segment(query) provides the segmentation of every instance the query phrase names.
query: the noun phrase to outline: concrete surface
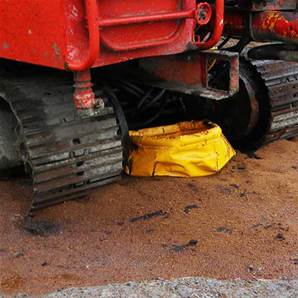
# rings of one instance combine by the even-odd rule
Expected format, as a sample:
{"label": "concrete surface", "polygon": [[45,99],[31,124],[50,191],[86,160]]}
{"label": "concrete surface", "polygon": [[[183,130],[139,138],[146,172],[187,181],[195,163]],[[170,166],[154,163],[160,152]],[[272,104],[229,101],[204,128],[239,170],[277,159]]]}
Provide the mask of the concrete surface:
{"label": "concrete surface", "polygon": [[[272,298],[293,297],[298,297],[298,279],[288,280],[268,280],[246,281],[239,280],[229,281],[223,281],[214,279],[196,278],[183,278],[170,281],[159,280],[148,282],[142,282],[138,283],[134,282],[122,284],[114,284],[96,287],[73,288],[65,290],[62,290],[43,296],[45,298],[60,298],[64,297],[79,298],[99,297],[106,298],[142,298],[169,297],[173,298],[184,297],[188,297],[193,298],[198,297],[202,297],[206,298],[211,297],[268,297]],[[25,295],[20,295],[16,297],[30,297]]]}

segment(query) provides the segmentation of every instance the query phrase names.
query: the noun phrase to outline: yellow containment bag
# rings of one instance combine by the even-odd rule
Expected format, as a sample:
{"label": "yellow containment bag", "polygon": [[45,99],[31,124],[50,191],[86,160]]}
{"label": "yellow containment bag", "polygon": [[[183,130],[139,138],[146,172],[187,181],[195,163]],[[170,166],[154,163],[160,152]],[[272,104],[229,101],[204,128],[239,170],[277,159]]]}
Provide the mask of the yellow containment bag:
{"label": "yellow containment bag", "polygon": [[133,176],[163,176],[186,177],[194,177],[211,175],[221,170],[236,153],[224,136],[220,127],[210,122],[202,121],[193,121],[191,122],[182,122],[177,124],[153,128],[149,128],[130,132],[130,136],[134,148],[130,153],[128,164],[125,169],[126,173]]}

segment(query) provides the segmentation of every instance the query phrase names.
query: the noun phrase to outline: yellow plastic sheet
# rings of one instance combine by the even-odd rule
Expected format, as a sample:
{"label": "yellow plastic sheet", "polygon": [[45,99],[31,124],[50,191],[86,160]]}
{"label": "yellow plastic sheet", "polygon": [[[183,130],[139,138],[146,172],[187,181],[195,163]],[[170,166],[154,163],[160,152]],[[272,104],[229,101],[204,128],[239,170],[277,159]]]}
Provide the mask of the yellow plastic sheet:
{"label": "yellow plastic sheet", "polygon": [[129,162],[125,169],[126,173],[133,176],[164,176],[187,177],[194,177],[210,175],[215,173],[221,170],[236,153],[224,136],[220,127],[210,122],[193,121],[191,122],[182,122],[174,125],[152,128],[143,129],[138,131],[131,131],[130,135],[134,148],[130,153]]}

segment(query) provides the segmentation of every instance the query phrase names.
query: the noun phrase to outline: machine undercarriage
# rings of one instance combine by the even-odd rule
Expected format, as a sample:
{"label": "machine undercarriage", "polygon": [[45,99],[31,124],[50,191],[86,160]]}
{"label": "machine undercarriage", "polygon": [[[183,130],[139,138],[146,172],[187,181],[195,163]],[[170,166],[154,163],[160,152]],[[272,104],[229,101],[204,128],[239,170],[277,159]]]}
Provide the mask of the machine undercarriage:
{"label": "machine undercarriage", "polygon": [[[239,75],[240,79],[239,91],[231,97],[217,101],[200,96],[184,94],[180,92],[174,92],[170,90],[135,83],[131,81],[116,80],[114,84],[116,92],[125,111],[130,129],[139,129],[148,126],[171,124],[180,121],[198,119],[209,119],[219,124],[223,129],[226,135],[235,147],[246,151],[256,150],[262,145],[278,139],[292,138],[298,134],[298,100],[297,96],[298,80],[298,64],[293,62],[265,60],[250,60],[244,57],[240,61]],[[227,71],[223,68],[215,70],[213,82],[219,89],[226,85]]]}
{"label": "machine undercarriage", "polygon": [[[240,91],[226,100],[217,101],[132,82],[128,80],[111,79],[95,94],[104,99],[104,107],[99,108],[97,114],[83,118],[79,117],[75,106],[70,99],[72,92],[70,77],[48,71],[41,74],[38,78],[34,75],[29,76],[25,71],[16,78],[13,72],[2,77],[0,83],[2,99],[9,103],[14,116],[14,129],[10,129],[10,141],[7,140],[7,135],[1,135],[1,141],[5,143],[10,156],[1,163],[2,170],[18,166],[23,162],[27,172],[32,176],[33,186],[33,199],[30,212],[68,200],[82,197],[98,187],[120,179],[125,156],[124,147],[128,148],[126,120],[121,111],[122,105],[130,129],[138,129],[150,126],[174,123],[178,121],[200,119],[210,119],[220,124],[230,140],[235,146],[244,150],[255,150],[263,144],[282,138],[290,138],[298,135],[298,63],[275,61],[250,61],[244,58],[240,63]],[[4,127],[11,127],[11,120]],[[109,97],[114,105],[109,103]],[[125,136],[121,136],[122,131]]]}
{"label": "machine undercarriage", "polygon": [[[208,119],[218,123],[235,146],[244,150],[254,150],[268,142],[298,135],[298,70],[296,46],[298,39],[296,3],[289,0],[282,3],[250,1],[228,1],[218,0],[206,2],[191,0],[166,0],[153,7],[151,1],[129,1],[124,5],[112,5],[110,1],[71,0],[77,10],[62,7],[57,1],[52,2],[53,9],[40,11],[40,7],[32,2],[29,11],[23,2],[15,2],[16,7],[21,4],[24,14],[37,10],[36,24],[25,23],[27,33],[21,43],[28,43],[28,47],[22,51],[19,47],[18,34],[12,34],[15,23],[10,21],[14,6],[6,7],[4,3],[0,3],[0,53],[0,94],[1,101],[0,158],[0,170],[6,171],[24,164],[27,173],[31,175],[33,183],[33,201],[30,212],[67,200],[81,197],[100,186],[115,181],[121,177],[123,165],[126,161],[130,147],[128,128],[135,129],[163,124],[169,124],[183,120]],[[62,72],[17,64],[6,59],[66,70]],[[44,17],[55,20],[55,27],[44,26]],[[35,31],[45,39],[43,43],[35,37]],[[231,38],[239,40],[236,44],[228,45]],[[251,46],[250,41],[263,42]]]}

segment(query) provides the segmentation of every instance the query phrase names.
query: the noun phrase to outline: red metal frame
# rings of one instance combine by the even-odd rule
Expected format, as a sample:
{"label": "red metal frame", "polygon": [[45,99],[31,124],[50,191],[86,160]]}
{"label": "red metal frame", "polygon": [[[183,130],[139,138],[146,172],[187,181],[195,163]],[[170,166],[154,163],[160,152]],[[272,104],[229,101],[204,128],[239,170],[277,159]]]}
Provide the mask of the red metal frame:
{"label": "red metal frame", "polygon": [[[98,18],[97,0],[84,0],[85,2],[87,20],[89,37],[89,46],[88,55],[85,61],[84,61],[79,64],[69,62],[69,68],[74,71],[82,71],[93,66],[99,55],[100,47],[100,32],[97,28],[97,26],[101,29],[109,27],[112,27],[161,21],[176,20],[191,18],[197,19],[197,10],[193,9],[174,13],[167,13],[156,15],[135,16],[129,17],[97,20]],[[213,30],[211,36],[208,41],[200,42],[195,43],[199,49],[208,49],[216,45],[219,41],[223,32],[224,4],[224,0],[216,0],[215,7],[215,17]],[[159,46],[174,42],[180,33],[178,31],[167,40],[153,42],[143,43],[129,47],[114,46],[103,38],[102,42],[107,46],[115,51],[121,51],[141,49],[141,48]],[[189,7],[189,0],[182,0],[185,7]]]}
{"label": "red metal frame", "polygon": [[87,56],[84,60],[77,63],[71,61],[67,62],[68,64],[68,68],[73,71],[83,71],[93,66],[100,53],[100,34],[98,28],[98,17],[99,19],[98,13],[97,0],[84,0],[85,4],[87,24],[88,28],[88,36],[89,40],[88,45]]}
{"label": "red metal frame", "polygon": [[197,23],[199,8],[196,0],[55,0],[10,0],[8,1],[0,1],[0,58],[5,58],[68,70],[75,72],[75,90],[74,99],[76,106],[80,109],[91,109],[95,106],[96,102],[91,83],[90,68],[103,66],[138,58],[177,54],[192,49],[196,46],[200,49],[208,49],[215,45],[220,39],[223,27],[223,14],[224,0],[215,0],[215,9],[212,33],[208,41],[195,42],[195,30]]}
{"label": "red metal frame", "polygon": [[101,20],[99,22],[99,27],[104,28],[104,27],[119,26],[131,24],[136,24],[148,22],[163,21],[172,20],[176,20],[188,18],[192,18],[194,15],[195,10],[193,9],[191,10],[174,13],[168,13],[157,15],[140,16],[132,17],[120,18]]}
{"label": "red metal frame", "polygon": [[[99,21],[99,27],[102,28],[112,27],[119,26],[137,24],[152,22],[175,20],[187,19],[188,18],[193,18],[195,14],[195,9],[181,12],[156,15],[143,16],[122,18],[108,19]],[[159,46],[171,43],[177,39],[179,34],[179,29],[170,38],[161,41],[149,42],[138,43],[140,44],[128,47],[123,47],[117,46],[117,47],[113,45],[103,38],[102,42],[115,51],[121,51],[132,50],[151,47]]]}
{"label": "red metal frame", "polygon": [[[239,58],[237,53],[222,51],[211,50],[202,52],[194,51],[188,53],[184,53],[176,55],[164,56],[140,59],[140,66],[142,71],[149,75],[145,76],[145,80],[155,86],[183,93],[199,95],[208,98],[218,100],[230,97],[238,91],[239,85]],[[209,84],[209,71],[211,71],[213,66],[209,62],[221,62],[226,61],[229,65],[229,72],[227,75],[229,78],[229,87],[225,90],[216,89]]]}
{"label": "red metal frame", "polygon": [[[98,28],[112,27],[150,22],[185,19],[185,18],[193,18],[195,12],[194,9],[191,10],[174,13],[146,16],[138,16],[122,18],[107,19],[103,19],[99,20],[98,9],[97,4],[97,0],[84,0],[86,12],[86,18],[88,26],[88,33],[89,39],[88,50],[88,54],[85,60],[78,63],[69,62],[68,65],[69,69],[73,71],[82,71],[92,67],[98,58],[100,51],[100,31]],[[166,41],[162,41],[151,43],[146,44],[146,47],[158,46],[172,42],[177,36],[177,34],[170,39]],[[114,47],[106,41],[104,42],[111,48],[117,51],[126,50],[128,48]],[[145,47],[141,44],[130,48],[130,50]],[[183,0],[187,4],[188,0]]]}
{"label": "red metal frame", "polygon": [[224,0],[216,0],[215,3],[214,23],[212,32],[210,38],[206,41],[198,41],[196,44],[199,49],[204,50],[209,49],[215,46],[219,41],[222,35],[224,26]]}
{"label": "red metal frame", "polygon": [[[11,0],[9,1],[0,1],[0,57],[47,66],[75,71],[83,71],[93,67],[98,67],[142,57],[165,55],[180,53],[194,47],[194,32],[196,24],[197,0],[54,0]],[[219,40],[222,31],[223,19],[223,0],[216,0],[214,19],[213,33],[207,42],[197,42],[198,49],[205,49],[211,47]]]}
{"label": "red metal frame", "polygon": [[[85,60],[78,63],[68,62],[69,69],[73,71],[82,71],[92,67],[95,63],[99,56],[100,50],[100,30],[105,28],[153,22],[165,22],[171,20],[178,20],[190,18],[195,18],[195,10],[194,8],[179,12],[158,14],[159,15],[130,16],[128,17],[105,19],[100,19],[98,13],[97,0],[84,0],[86,12],[86,16],[88,27],[89,45],[88,54]],[[127,47],[115,46],[106,39],[103,36],[101,42],[114,51],[123,51],[140,49],[160,46],[174,42],[178,38],[179,30],[178,30],[168,39],[152,42],[144,42],[139,44]],[[183,7],[190,7],[190,0],[183,0]]]}
{"label": "red metal frame", "polygon": [[10,0],[8,1],[0,1],[0,57],[62,69],[68,69],[74,71],[82,71],[92,67],[97,67],[126,61],[132,59],[151,56],[166,55],[183,52],[189,49],[193,43],[195,26],[196,0],[56,0]]}

